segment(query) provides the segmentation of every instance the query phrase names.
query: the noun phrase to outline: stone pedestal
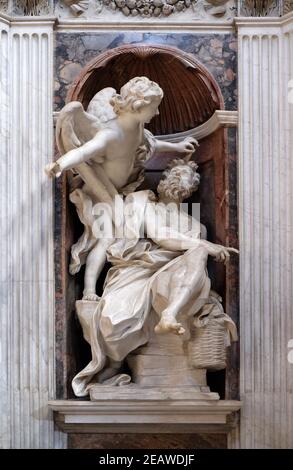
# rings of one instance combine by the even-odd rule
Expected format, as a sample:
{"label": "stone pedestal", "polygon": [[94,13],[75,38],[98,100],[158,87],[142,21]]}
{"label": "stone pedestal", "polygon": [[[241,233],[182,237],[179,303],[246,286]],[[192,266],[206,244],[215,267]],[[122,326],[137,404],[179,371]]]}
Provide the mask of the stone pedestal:
{"label": "stone pedestal", "polygon": [[[180,336],[172,333],[162,334],[156,334],[154,331],[155,325],[159,322],[159,318],[153,311],[150,313],[149,328],[149,333],[150,337],[148,343],[136,350],[127,357],[127,362],[131,371],[132,379],[134,383],[143,387],[176,387],[182,390],[186,387],[192,387],[199,392],[209,392],[206,381],[206,369],[194,369],[190,363],[187,350],[187,339],[186,335]],[[188,325],[183,325],[186,331],[188,331]]]}
{"label": "stone pedestal", "polygon": [[180,387],[180,383],[178,380],[178,386],[162,386],[150,387],[138,385],[133,383],[128,385],[122,386],[95,385],[90,388],[90,398],[94,401],[104,401],[106,396],[108,401],[111,400],[115,400],[123,402],[126,400],[143,400],[150,403],[156,400],[160,402],[164,402],[169,400],[180,401],[184,402],[184,400],[194,400],[198,401],[202,400],[213,401],[219,400],[219,395],[216,393],[211,393],[208,387],[202,387],[202,392],[199,386]]}
{"label": "stone pedestal", "polygon": [[[210,391],[206,381],[206,369],[194,369],[189,361],[187,348],[188,340],[188,333],[182,336],[176,335],[172,333],[162,334],[155,334],[154,329],[160,318],[152,311],[149,316],[148,322],[149,338],[148,342],[131,353],[125,358],[125,362],[129,367],[131,372],[132,382],[132,386],[124,385],[107,387],[107,393],[119,400],[119,394],[124,393],[130,398],[137,394],[154,392],[158,391],[160,397],[163,390],[177,397],[182,395],[188,397],[191,395],[194,399],[196,393],[201,392],[208,394]],[[76,302],[76,311],[83,330],[84,337],[90,344],[90,336],[89,332],[92,328],[92,319],[99,302],[81,300]],[[105,386],[100,384],[92,387],[90,395],[93,400],[99,399],[105,392]],[[219,398],[217,394],[212,394],[214,399]],[[188,331],[188,325],[184,325],[186,332]],[[99,392],[100,388],[104,390]]]}

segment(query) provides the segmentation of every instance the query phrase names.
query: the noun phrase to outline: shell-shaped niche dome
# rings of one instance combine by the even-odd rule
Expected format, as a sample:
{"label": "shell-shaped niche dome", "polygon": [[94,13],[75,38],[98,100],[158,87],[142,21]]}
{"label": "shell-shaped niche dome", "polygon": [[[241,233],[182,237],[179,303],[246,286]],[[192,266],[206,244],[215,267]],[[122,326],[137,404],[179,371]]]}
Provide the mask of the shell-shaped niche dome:
{"label": "shell-shaped niche dome", "polygon": [[156,135],[163,135],[186,131],[202,124],[212,116],[215,110],[222,108],[221,95],[215,81],[203,66],[190,55],[182,52],[175,48],[160,46],[134,46],[130,45],[116,48],[101,54],[85,67],[69,91],[67,101],[77,100],[82,102],[86,109],[93,96],[100,90],[106,87],[113,87],[119,92],[121,87],[132,78],[139,76],[145,76],[159,84],[164,92],[164,97],[160,105],[160,114],[152,119],[148,127]]}

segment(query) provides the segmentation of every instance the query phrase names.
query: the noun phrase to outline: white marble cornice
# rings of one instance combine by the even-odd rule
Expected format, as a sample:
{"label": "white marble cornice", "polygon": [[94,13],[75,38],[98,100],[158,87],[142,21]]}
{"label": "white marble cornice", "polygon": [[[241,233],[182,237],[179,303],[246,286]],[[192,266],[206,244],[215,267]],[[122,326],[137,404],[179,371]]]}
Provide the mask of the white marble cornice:
{"label": "white marble cornice", "polygon": [[45,26],[55,24],[57,19],[55,16],[48,16],[44,17],[38,16],[21,16],[13,17],[6,14],[2,12],[0,12],[0,21],[10,26],[20,25],[23,26],[29,25],[30,26]]}
{"label": "white marble cornice", "polygon": [[203,21],[197,18],[187,22],[156,20],[151,19],[142,21],[111,21],[103,19],[91,20],[87,20],[83,18],[71,19],[59,19],[55,16],[19,16],[15,17],[0,12],[0,21],[10,26],[15,25],[43,26],[49,24],[54,24],[54,29],[60,32],[67,32],[71,31],[78,32],[92,32],[115,31],[136,31],[159,32],[163,31],[170,32],[183,32],[214,34],[229,34],[235,31],[234,20],[224,22],[214,21]]}
{"label": "white marble cornice", "polygon": [[226,34],[232,33],[235,29],[233,21],[223,23],[207,21],[202,21],[198,19],[182,23],[178,21],[168,21],[149,19],[142,22],[134,21],[119,21],[91,20],[87,20],[81,19],[57,20],[56,29],[59,32],[69,32],[67,31],[84,32],[111,31],[127,31],[129,30],[155,32],[167,31],[172,32],[185,32],[215,34],[213,33]]}
{"label": "white marble cornice", "polygon": [[0,22],[5,24],[10,25],[11,21],[11,17],[2,12],[0,12]]}
{"label": "white marble cornice", "polygon": [[185,32],[213,34],[215,33],[222,34],[228,34],[235,31],[234,20],[224,22],[214,21],[207,21],[197,18],[192,19],[189,21],[167,20],[162,19],[156,20],[151,18],[140,21],[132,21],[127,19],[122,21],[112,20],[103,17],[93,20],[88,20],[84,18],[60,19],[56,16],[10,16],[0,11],[0,21],[9,25],[18,25],[41,26],[49,24],[55,24],[54,29],[60,32],[66,32],[70,31],[79,32],[125,31],[141,31],[156,32],[160,31],[177,32]]}
{"label": "white marble cornice", "polygon": [[292,23],[293,15],[293,11],[281,17],[235,17],[233,22],[238,30],[240,27],[251,28],[262,28],[266,30],[271,27],[280,28],[281,26],[285,26]]}
{"label": "white marble cornice", "polygon": [[216,110],[210,119],[201,125],[193,129],[184,132],[173,134],[166,135],[162,136],[156,136],[157,139],[162,140],[173,142],[178,142],[187,137],[193,137],[198,140],[200,140],[212,134],[221,127],[237,127],[238,123],[238,111],[234,111]]}

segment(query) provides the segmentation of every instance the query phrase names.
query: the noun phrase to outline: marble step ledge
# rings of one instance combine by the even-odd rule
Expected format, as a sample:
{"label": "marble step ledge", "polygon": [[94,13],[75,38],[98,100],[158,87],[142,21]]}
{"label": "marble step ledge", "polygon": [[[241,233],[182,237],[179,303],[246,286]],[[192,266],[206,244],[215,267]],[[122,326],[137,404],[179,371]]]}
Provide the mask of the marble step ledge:
{"label": "marble step ledge", "polygon": [[103,393],[94,393],[91,398],[95,397],[95,401],[75,400],[55,400],[49,402],[49,408],[54,411],[55,422],[62,431],[69,433],[103,433],[107,432],[120,433],[171,433],[175,432],[184,433],[196,432],[205,433],[227,433],[237,424],[238,418],[236,413],[241,407],[241,401],[219,400],[219,395],[215,393],[195,392],[191,393],[187,390],[181,395],[170,392],[168,397],[166,390],[157,391],[147,390],[134,391],[133,396],[124,394],[119,398],[119,386],[116,394],[111,387],[103,387]]}

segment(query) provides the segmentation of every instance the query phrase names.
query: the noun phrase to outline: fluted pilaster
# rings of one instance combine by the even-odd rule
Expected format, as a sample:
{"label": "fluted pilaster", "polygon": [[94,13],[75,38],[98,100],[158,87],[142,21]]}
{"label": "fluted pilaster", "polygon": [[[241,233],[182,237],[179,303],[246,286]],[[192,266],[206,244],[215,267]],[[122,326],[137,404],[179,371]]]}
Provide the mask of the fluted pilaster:
{"label": "fluted pilaster", "polygon": [[52,36],[53,22],[44,20],[38,24],[19,24],[4,25],[1,32],[1,143],[0,147],[1,155],[0,189],[1,193],[1,263],[0,267],[1,285],[1,419],[1,446],[5,448],[46,448],[63,447],[62,435],[54,431],[54,424],[47,406],[48,400],[54,397],[54,348],[55,326],[53,247],[53,205],[52,182],[47,179],[44,170],[45,164],[52,160],[53,145],[52,126],[52,107],[53,41]]}
{"label": "fluted pilaster", "polygon": [[252,448],[292,448],[293,438],[293,367],[287,360],[288,342],[293,336],[292,276],[293,262],[293,149],[292,145],[293,117],[293,106],[288,99],[288,81],[293,78],[293,15],[281,20],[260,19],[256,21],[238,19],[239,47],[239,182],[240,264],[241,398],[243,402],[239,439],[237,432],[231,440],[231,447]]}

